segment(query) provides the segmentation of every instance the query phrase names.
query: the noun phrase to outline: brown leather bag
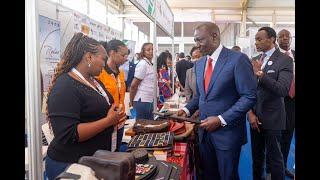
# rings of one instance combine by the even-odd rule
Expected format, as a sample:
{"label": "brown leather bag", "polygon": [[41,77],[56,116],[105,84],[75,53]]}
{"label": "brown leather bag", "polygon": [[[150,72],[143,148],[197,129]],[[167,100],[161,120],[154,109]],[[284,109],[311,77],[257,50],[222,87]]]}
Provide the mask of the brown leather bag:
{"label": "brown leather bag", "polygon": [[136,167],[134,157],[132,153],[120,152],[112,152],[104,150],[99,150],[95,152],[93,156],[84,156],[80,158],[78,163],[89,167],[92,168],[95,173],[95,176],[99,179],[104,178],[102,179],[109,180],[134,180],[135,178],[135,173]]}
{"label": "brown leather bag", "polygon": [[169,120],[161,120],[163,119],[156,120],[138,119],[135,123],[133,127],[133,131],[137,134],[153,133],[157,133],[166,132],[169,130],[170,124]]}
{"label": "brown leather bag", "polygon": [[175,135],[175,136],[186,132],[185,122],[180,122],[182,123],[172,121],[171,119],[170,121],[170,126],[169,131],[173,131]]}

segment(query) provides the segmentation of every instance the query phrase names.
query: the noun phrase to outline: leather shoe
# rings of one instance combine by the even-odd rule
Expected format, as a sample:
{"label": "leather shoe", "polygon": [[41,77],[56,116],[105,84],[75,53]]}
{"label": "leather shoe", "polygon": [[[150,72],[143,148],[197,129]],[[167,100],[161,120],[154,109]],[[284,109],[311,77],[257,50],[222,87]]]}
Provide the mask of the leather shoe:
{"label": "leather shoe", "polygon": [[291,178],[294,178],[294,174],[288,169],[286,167],[285,171],[285,175]]}

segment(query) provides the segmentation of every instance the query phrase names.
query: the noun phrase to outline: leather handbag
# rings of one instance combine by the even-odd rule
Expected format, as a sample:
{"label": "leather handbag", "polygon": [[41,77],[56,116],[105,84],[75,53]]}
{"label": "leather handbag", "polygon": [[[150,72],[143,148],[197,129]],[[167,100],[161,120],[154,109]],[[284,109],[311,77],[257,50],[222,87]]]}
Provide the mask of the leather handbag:
{"label": "leather handbag", "polygon": [[152,120],[142,119],[138,119],[135,123],[133,127],[133,131],[137,134],[154,133],[159,133],[166,132],[168,131],[170,127],[170,123],[169,120]]}
{"label": "leather handbag", "polygon": [[180,122],[182,123],[172,121],[171,119],[170,122],[170,126],[169,131],[175,132],[174,133],[175,136],[183,133],[186,132],[185,122]]}
{"label": "leather handbag", "polygon": [[94,156],[84,156],[80,158],[78,163],[87,166],[91,168],[95,171],[96,176],[98,179],[119,180],[134,180],[135,178],[135,173],[136,167],[134,157],[132,153],[120,152],[112,152],[104,150],[98,150],[92,155]]}
{"label": "leather handbag", "polygon": [[74,163],[68,166],[65,171],[58,175],[55,179],[56,180],[66,180],[70,179],[77,180],[98,180],[95,176],[95,172],[89,167],[80,164]]}

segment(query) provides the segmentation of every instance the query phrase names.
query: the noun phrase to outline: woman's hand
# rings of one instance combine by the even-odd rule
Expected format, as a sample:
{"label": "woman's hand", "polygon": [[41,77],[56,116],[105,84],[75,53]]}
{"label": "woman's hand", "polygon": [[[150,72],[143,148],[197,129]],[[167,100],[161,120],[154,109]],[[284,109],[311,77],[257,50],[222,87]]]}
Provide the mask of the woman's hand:
{"label": "woman's hand", "polygon": [[126,113],[123,111],[122,110],[119,114],[120,118],[118,124],[120,124],[126,121],[127,117]]}
{"label": "woman's hand", "polygon": [[118,105],[111,105],[113,106],[109,109],[106,119],[107,117],[108,121],[110,121],[112,125],[117,125],[122,116],[120,114],[121,110]]}

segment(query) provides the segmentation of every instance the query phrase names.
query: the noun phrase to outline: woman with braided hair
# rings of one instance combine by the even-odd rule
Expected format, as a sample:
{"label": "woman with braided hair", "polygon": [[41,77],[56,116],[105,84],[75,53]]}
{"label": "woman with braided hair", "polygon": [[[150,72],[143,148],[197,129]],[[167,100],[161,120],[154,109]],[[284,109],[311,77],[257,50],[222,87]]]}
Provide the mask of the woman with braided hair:
{"label": "woman with braided hair", "polygon": [[112,142],[111,137],[114,128],[126,114],[117,106],[113,105],[114,101],[112,97],[101,82],[93,76],[99,76],[105,65],[106,51],[102,45],[97,41],[80,33],[76,33],[68,44],[63,54],[62,59],[58,64],[53,75],[51,84],[49,85],[46,111],[47,119],[54,135],[54,138],[48,148],[46,159],[46,173],[49,180],[53,179],[65,170],[68,165],[73,163],[77,163],[80,157],[93,155],[97,150],[101,149],[110,151]]}

